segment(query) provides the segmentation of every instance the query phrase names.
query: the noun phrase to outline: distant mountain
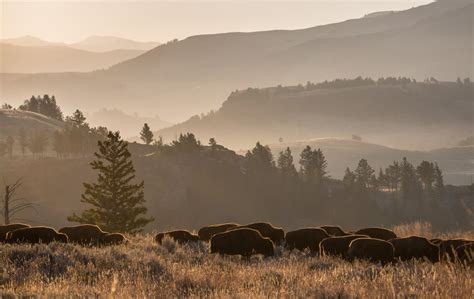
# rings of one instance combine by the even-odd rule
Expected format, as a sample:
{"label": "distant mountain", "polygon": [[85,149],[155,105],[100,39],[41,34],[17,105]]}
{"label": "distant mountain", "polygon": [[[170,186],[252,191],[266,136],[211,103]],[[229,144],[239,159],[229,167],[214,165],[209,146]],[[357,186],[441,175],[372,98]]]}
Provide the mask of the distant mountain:
{"label": "distant mountain", "polygon": [[65,44],[63,43],[55,43],[40,39],[36,37],[32,36],[24,36],[16,38],[4,39],[0,40],[0,42],[19,46],[30,47],[35,47],[54,46],[58,46],[60,45],[65,46]]}
{"label": "distant mountain", "polygon": [[127,39],[110,36],[91,36],[81,41],[76,43],[75,43],[69,45],[74,48],[88,51],[99,52],[105,52],[119,49],[126,50],[135,50],[146,51],[152,49],[160,44],[157,42],[139,42]]}
{"label": "distant mountain", "polygon": [[168,140],[181,133],[192,132],[203,141],[212,137],[233,149],[245,149],[260,141],[264,143],[275,143],[281,138],[286,141],[334,136],[342,136],[361,135],[365,140],[400,148],[411,148],[426,149],[456,145],[460,139],[473,134],[474,97],[474,85],[470,83],[407,83],[408,79],[392,79],[376,82],[359,78],[355,80],[335,81],[327,83],[259,89],[250,89],[233,92],[219,110],[200,116],[195,116],[184,122],[157,132]]}
{"label": "distant mountain", "polygon": [[282,30],[246,33],[241,32],[195,36],[157,47],[137,57],[114,66],[107,70],[88,74],[1,75],[2,96],[10,101],[20,101],[34,93],[51,93],[69,101],[64,104],[66,110],[72,110],[79,102],[85,110],[93,111],[105,106],[146,113],[152,109],[172,121],[182,120],[191,115],[218,107],[230,91],[250,87],[273,86],[279,84],[290,85],[308,81],[321,81],[326,79],[355,77],[359,75],[376,78],[382,76],[407,76],[420,80],[432,76],[440,80],[454,80],[458,77],[473,77],[473,61],[474,45],[472,22],[474,14],[473,0],[439,1],[404,11],[368,18],[355,19],[339,23],[299,30]]}
{"label": "distant mountain", "polygon": [[119,130],[123,138],[141,142],[139,138],[131,138],[139,135],[144,123],[148,124],[152,130],[157,130],[171,125],[172,124],[157,117],[141,117],[137,115],[130,115],[116,109],[102,109],[87,116],[87,121],[93,126],[105,126],[111,130]]}
{"label": "distant mountain", "polygon": [[295,162],[298,163],[300,154],[304,147],[308,145],[314,148],[321,148],[328,162],[328,170],[331,177],[339,179],[343,177],[346,167],[350,167],[353,171],[357,166],[359,159],[368,159],[369,164],[376,170],[377,174],[380,167],[384,168],[395,161],[399,161],[405,156],[413,165],[418,165],[421,161],[426,160],[433,162],[437,162],[443,171],[445,181],[450,184],[459,184],[469,185],[474,174],[474,146],[445,148],[428,151],[415,151],[392,148],[380,145],[346,139],[330,138],[320,138],[287,143],[269,144],[276,160],[279,153],[288,147],[291,149]]}
{"label": "distant mountain", "polygon": [[99,53],[80,50],[64,46],[19,46],[6,43],[0,43],[0,73],[43,73],[66,72],[86,72],[103,69],[120,62],[137,56],[143,53],[143,51],[137,50],[116,50],[107,52]]}

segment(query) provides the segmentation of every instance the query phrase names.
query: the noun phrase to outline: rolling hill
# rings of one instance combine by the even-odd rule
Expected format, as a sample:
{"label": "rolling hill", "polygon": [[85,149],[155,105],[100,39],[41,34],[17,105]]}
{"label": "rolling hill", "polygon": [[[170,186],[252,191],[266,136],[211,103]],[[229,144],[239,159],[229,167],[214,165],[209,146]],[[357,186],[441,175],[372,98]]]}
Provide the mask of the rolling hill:
{"label": "rolling hill", "polygon": [[445,181],[450,184],[463,185],[469,185],[474,175],[474,146],[442,148],[426,151],[403,150],[370,143],[338,138],[321,138],[291,142],[286,142],[269,145],[276,159],[278,153],[290,146],[296,164],[299,160],[299,155],[304,148],[308,145],[314,148],[320,148],[324,153],[328,162],[328,170],[331,177],[341,179],[344,175],[344,170],[349,166],[353,171],[357,166],[359,159],[368,159],[369,164],[378,172],[379,168],[385,168],[394,161],[399,161],[405,156],[412,164],[417,165],[424,160],[437,162],[443,171]]}
{"label": "rolling hill", "polygon": [[86,72],[103,69],[120,62],[138,56],[144,52],[140,50],[116,50],[98,53],[73,48],[65,46],[21,46],[4,43],[0,43],[0,73],[39,73],[72,72]]}
{"label": "rolling hill", "polygon": [[141,103],[139,113],[147,113],[151,108],[170,121],[180,121],[191,115],[218,107],[230,91],[250,87],[296,84],[300,82],[360,76],[407,76],[420,80],[432,76],[440,80],[454,80],[458,77],[472,77],[473,63],[473,46],[472,31],[473,7],[472,0],[449,1],[443,0],[404,11],[351,20],[345,22],[299,30],[284,30],[244,33],[239,32],[196,36],[157,47],[135,58],[116,65],[107,70],[85,74],[1,75],[0,80],[2,87],[2,96],[11,102],[20,101],[34,93],[52,93],[61,98],[68,99],[64,110],[73,110],[79,102],[82,110],[94,111],[105,106],[134,111],[137,102]]}
{"label": "rolling hill", "polygon": [[37,130],[53,131],[58,130],[63,128],[64,124],[63,122],[44,116],[44,115],[28,111],[3,109],[0,109],[0,138],[9,135],[16,135],[19,129],[23,128],[28,131]]}
{"label": "rolling hill", "polygon": [[460,140],[472,134],[474,109],[473,102],[474,85],[457,83],[389,83],[369,81],[360,78],[345,82],[341,87],[332,87],[332,82],[313,85],[250,89],[233,92],[223,104],[221,108],[206,115],[195,116],[184,122],[157,132],[168,141],[181,133],[192,132],[199,138],[205,141],[212,137],[234,149],[246,149],[254,145],[257,140],[266,143],[274,143],[281,138],[286,141],[302,140],[332,136],[350,137],[352,135],[361,135],[365,140],[398,148],[429,149],[455,145]]}
{"label": "rolling hill", "polygon": [[70,44],[71,47],[82,50],[94,52],[106,52],[115,50],[119,49],[124,50],[134,50],[145,51],[149,50],[158,46],[160,44],[157,42],[140,42],[128,39],[120,38],[112,36],[91,36],[76,43]]}

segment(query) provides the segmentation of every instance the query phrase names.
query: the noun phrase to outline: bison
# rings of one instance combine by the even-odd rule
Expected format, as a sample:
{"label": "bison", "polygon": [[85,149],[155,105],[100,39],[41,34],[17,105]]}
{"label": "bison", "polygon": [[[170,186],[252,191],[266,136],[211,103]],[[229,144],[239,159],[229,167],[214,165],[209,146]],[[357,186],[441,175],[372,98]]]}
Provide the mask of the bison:
{"label": "bison", "polygon": [[55,241],[59,242],[68,243],[68,238],[66,234],[60,233],[53,228],[40,226],[41,227],[31,227],[21,228],[7,233],[6,241],[9,243],[25,243],[34,244],[43,243],[47,244]]}
{"label": "bison", "polygon": [[322,240],[329,237],[325,230],[318,228],[304,228],[293,231],[287,232],[285,238],[285,247],[290,250],[296,249],[302,251],[309,247],[311,253],[317,253],[319,250],[319,245]]}
{"label": "bison", "polygon": [[81,225],[69,227],[64,227],[59,230],[60,233],[64,233],[68,236],[69,242],[84,245],[98,245],[102,244],[107,233],[103,231],[96,225],[88,224],[84,224],[86,225]]}
{"label": "bison", "polygon": [[254,254],[261,254],[268,257],[274,255],[274,245],[271,239],[262,236],[258,230],[247,228],[240,228],[238,229],[232,230],[217,234],[212,237],[210,241],[211,245],[210,249],[211,253],[215,253],[231,255],[241,255],[247,258]]}
{"label": "bison", "polygon": [[105,245],[117,245],[125,243],[128,243],[128,240],[123,234],[119,233],[107,233],[103,238],[103,239],[102,243]]}
{"label": "bison", "polygon": [[191,242],[195,242],[199,241],[199,237],[185,230],[174,230],[176,231],[171,231],[160,233],[155,236],[155,241],[159,244],[161,245],[164,238],[167,237],[172,239],[178,243],[181,244],[186,244]]}
{"label": "bison", "polygon": [[326,231],[327,234],[331,236],[344,236],[349,235],[348,233],[344,232],[340,226],[334,226],[327,225],[318,227]]}
{"label": "bison", "polygon": [[357,238],[350,243],[348,251],[348,257],[351,262],[355,259],[363,259],[368,260],[372,262],[379,262],[383,264],[390,263],[394,261],[394,248],[392,244],[386,241],[380,239],[364,238]]}
{"label": "bison", "polygon": [[319,251],[321,255],[325,255],[338,256],[343,258],[347,258],[348,249],[351,242],[356,239],[363,238],[369,238],[365,235],[348,235],[346,236],[340,236],[327,238],[322,241],[319,246]]}
{"label": "bison", "polygon": [[470,243],[474,241],[472,241],[464,239],[452,239],[448,240],[444,240],[439,244],[440,252],[440,260],[454,262],[457,254],[456,248]]}
{"label": "bison", "polygon": [[394,249],[394,254],[395,258],[405,261],[413,259],[423,259],[425,258],[434,263],[439,261],[439,247],[435,245],[425,238],[416,236],[411,236],[409,237],[392,239],[388,241],[393,245]]}
{"label": "bison", "polygon": [[226,223],[222,224],[216,224],[204,227],[199,230],[198,233],[200,240],[207,242],[216,234],[227,231],[229,229],[234,228],[238,226],[238,224],[232,223]]}
{"label": "bison", "polygon": [[30,227],[29,225],[25,224],[18,223],[14,223],[14,224],[1,225],[0,228],[0,242],[5,242],[7,233],[11,231],[17,230],[17,229]]}
{"label": "bison", "polygon": [[264,237],[271,239],[274,244],[276,245],[280,245],[284,239],[285,238],[285,234],[283,229],[274,227],[272,224],[263,222],[256,222],[258,223],[254,223],[236,227],[228,229],[228,231],[230,230],[243,228],[247,228],[254,229],[260,232],[260,234]]}
{"label": "bison", "polygon": [[438,247],[443,240],[438,238],[433,238],[435,239],[430,239],[430,242],[434,244],[434,245],[438,245]]}
{"label": "bison", "polygon": [[387,241],[388,240],[397,238],[397,235],[392,231],[388,229],[376,227],[372,227],[374,228],[367,228],[361,229],[355,232],[355,234],[363,235],[367,235],[372,238],[379,239]]}

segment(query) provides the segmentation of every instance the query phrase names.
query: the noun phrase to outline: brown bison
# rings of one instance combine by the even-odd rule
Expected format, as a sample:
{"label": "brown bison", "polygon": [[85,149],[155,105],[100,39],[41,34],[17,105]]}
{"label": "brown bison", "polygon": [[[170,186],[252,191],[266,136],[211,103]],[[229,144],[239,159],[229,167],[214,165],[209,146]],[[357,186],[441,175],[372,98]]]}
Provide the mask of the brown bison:
{"label": "brown bison", "polygon": [[310,249],[311,253],[317,253],[319,250],[319,245],[322,240],[329,237],[325,230],[318,228],[304,228],[293,231],[287,232],[285,238],[285,247],[290,250],[296,249],[302,251],[308,248]]}
{"label": "brown bison", "polygon": [[271,239],[262,236],[258,230],[247,228],[240,228],[238,229],[232,230],[217,234],[212,237],[210,241],[211,245],[210,249],[212,253],[217,253],[231,255],[241,255],[244,257],[249,257],[253,254],[261,254],[265,256],[274,256],[274,245]]}
{"label": "brown bison", "polygon": [[444,240],[439,244],[440,252],[440,260],[454,262],[457,254],[456,248],[470,243],[474,241],[472,241],[464,239],[452,239],[448,240]]}
{"label": "brown bison", "polygon": [[26,224],[14,223],[15,224],[1,225],[0,226],[0,242],[5,242],[7,233],[11,231],[17,230],[17,229],[30,227],[30,226]]}
{"label": "brown bison", "polygon": [[363,238],[369,238],[365,235],[348,235],[346,236],[340,236],[327,238],[322,241],[319,246],[319,251],[321,255],[325,255],[338,256],[345,258],[347,258],[348,249],[351,242],[356,239]]}
{"label": "brown bison", "polygon": [[107,245],[118,245],[126,243],[128,243],[128,239],[122,234],[118,233],[109,233],[105,235],[103,239],[102,244]]}
{"label": "brown bison", "polygon": [[439,247],[435,245],[425,238],[416,236],[411,236],[409,237],[392,239],[388,241],[394,246],[394,252],[395,258],[405,261],[413,259],[423,259],[425,258],[434,263],[439,261]]}
{"label": "brown bison", "polygon": [[474,264],[474,242],[470,242],[472,243],[465,244],[460,246],[456,248],[456,256],[458,261],[462,263],[470,264]]}
{"label": "brown bison", "polygon": [[260,234],[264,237],[271,239],[274,244],[276,245],[280,245],[284,239],[285,238],[285,234],[283,229],[274,227],[272,224],[263,222],[256,222],[258,223],[253,223],[228,229],[229,230],[244,228],[247,228],[254,229],[260,232]]}
{"label": "brown bison", "polygon": [[68,239],[67,235],[62,233],[58,233],[55,229],[48,227],[33,227],[21,228],[7,233],[6,242],[11,243],[25,243],[34,244],[43,243],[47,244],[55,241],[60,242],[67,243]]}
{"label": "brown bison", "polygon": [[184,244],[192,242],[196,242],[199,241],[199,237],[185,230],[174,230],[176,231],[171,231],[160,233],[155,236],[155,241],[159,244],[161,245],[164,238],[167,237],[172,239],[178,243],[180,244]]}
{"label": "brown bison", "polygon": [[318,227],[326,231],[327,234],[331,236],[344,236],[349,235],[348,233],[344,232],[340,226],[334,226],[327,225]]}
{"label": "brown bison", "polygon": [[81,225],[69,227],[64,227],[59,230],[60,233],[64,233],[68,236],[69,242],[84,245],[98,245],[102,244],[107,233],[101,230],[97,225],[85,224],[86,225]]}
{"label": "brown bison", "polygon": [[200,240],[208,242],[214,235],[223,232],[227,231],[229,229],[239,226],[238,224],[232,223],[226,223],[222,224],[216,224],[204,227],[199,230],[198,233]]}
{"label": "brown bison", "polygon": [[394,248],[392,244],[386,241],[380,239],[364,238],[359,238],[352,241],[349,246],[348,253],[348,257],[351,262],[355,259],[363,259],[368,260],[372,262],[379,262],[383,264],[386,264],[394,261]]}
{"label": "brown bison", "polygon": [[361,229],[355,232],[355,234],[363,235],[367,235],[372,238],[379,239],[387,241],[388,240],[397,238],[397,235],[392,231],[388,229],[376,227],[372,227],[374,228],[367,228]]}

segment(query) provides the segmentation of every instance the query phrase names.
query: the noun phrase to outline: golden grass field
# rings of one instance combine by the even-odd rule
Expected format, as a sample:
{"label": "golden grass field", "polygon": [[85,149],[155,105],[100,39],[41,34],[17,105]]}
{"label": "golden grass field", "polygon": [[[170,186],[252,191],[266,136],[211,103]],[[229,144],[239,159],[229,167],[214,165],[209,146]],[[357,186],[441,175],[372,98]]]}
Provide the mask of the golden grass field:
{"label": "golden grass field", "polygon": [[[47,245],[0,245],[0,297],[11,298],[33,295],[39,297],[117,297],[121,298],[144,297],[228,297],[239,298],[284,297],[288,298],[327,297],[358,297],[362,298],[389,297],[474,298],[474,269],[448,263],[408,262],[383,267],[358,260],[352,264],[338,258],[314,257],[307,252],[287,252],[278,247],[274,258],[255,256],[248,261],[236,256],[231,257],[208,254],[207,244],[202,243],[193,245],[181,246],[167,239],[162,246],[154,244],[152,235],[136,237],[130,237],[130,244],[100,248],[87,248],[75,245],[54,243]],[[393,228],[401,236],[413,234],[432,236],[439,236],[431,232],[429,225],[417,224]],[[473,239],[473,231],[454,235]]]}

